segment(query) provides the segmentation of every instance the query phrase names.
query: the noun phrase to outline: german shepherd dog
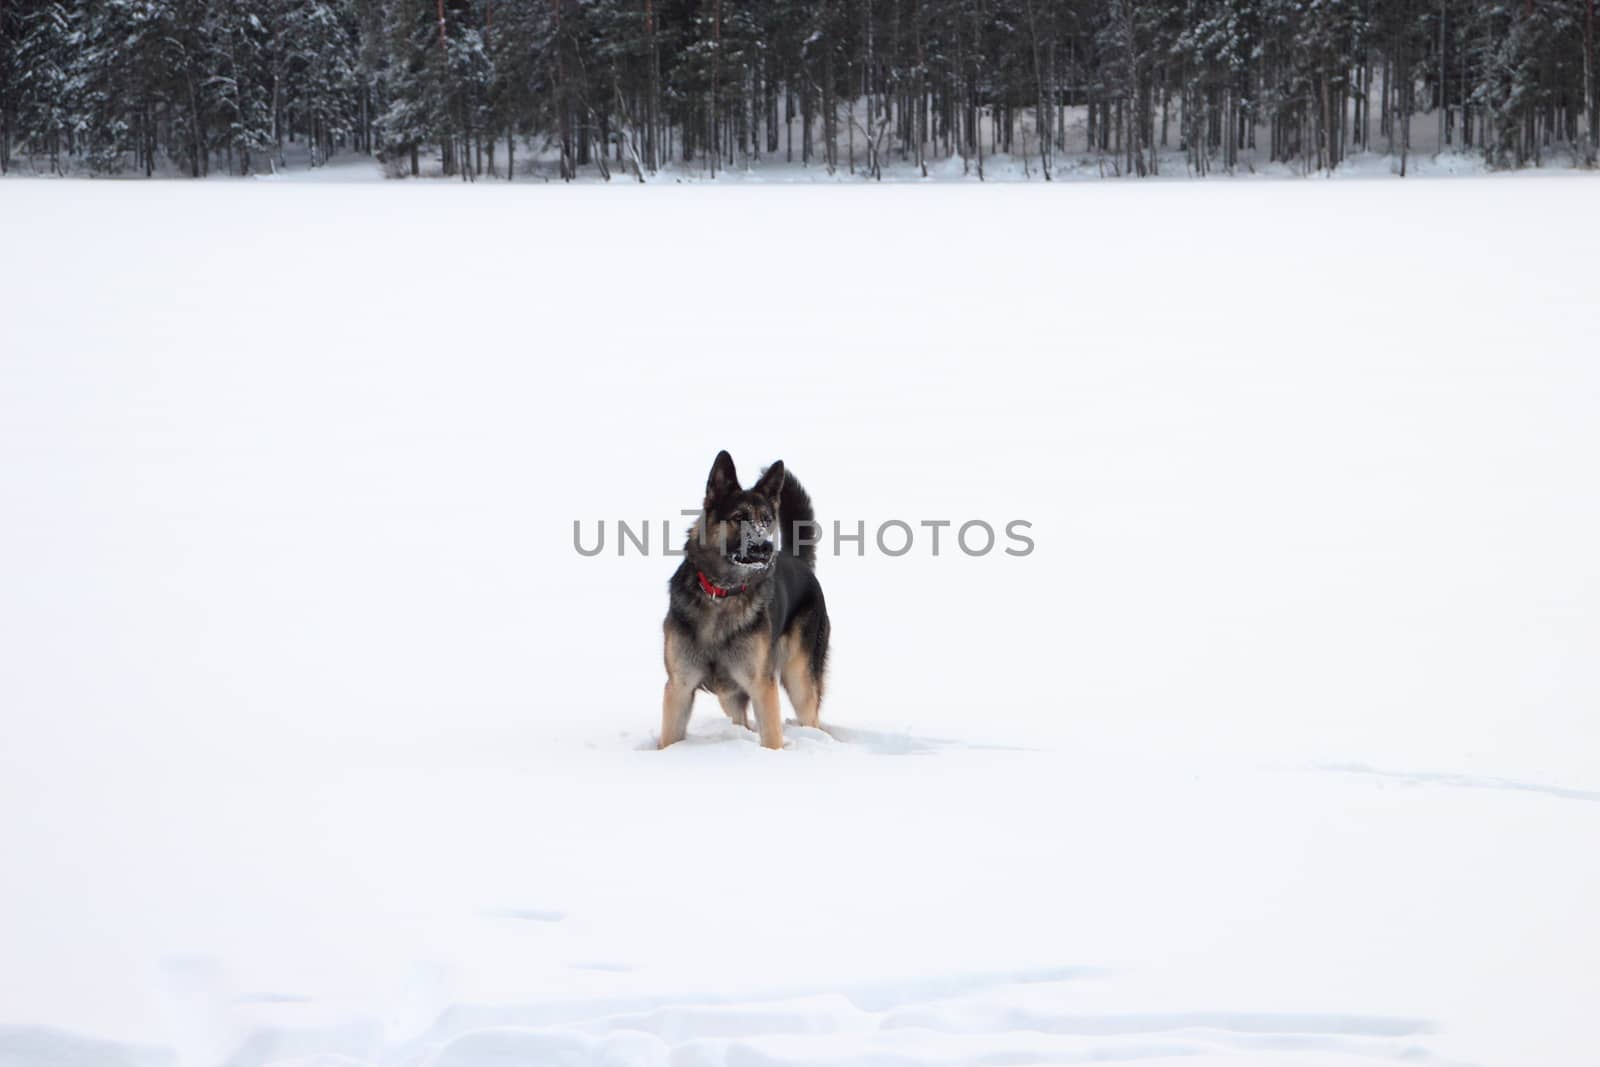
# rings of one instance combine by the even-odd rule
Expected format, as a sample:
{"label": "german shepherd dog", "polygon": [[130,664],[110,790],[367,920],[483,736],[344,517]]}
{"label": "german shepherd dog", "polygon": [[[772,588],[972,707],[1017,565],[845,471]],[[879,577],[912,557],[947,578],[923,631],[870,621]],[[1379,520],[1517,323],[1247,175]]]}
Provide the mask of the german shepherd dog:
{"label": "german shepherd dog", "polygon": [[[748,727],[747,708],[754,701],[761,746],[775,750],[782,747],[782,719],[777,688],[780,678],[802,726],[817,727],[830,628],[822,590],[814,572],[817,535],[811,501],[802,486],[786,473],[782,460],[772,464],[749,490],[742,489],[728,451],[717,455],[707,480],[702,512],[688,534],[683,561],[669,582],[669,607],[664,623],[665,685],[660,746],[664,748],[684,738],[697,688],[716,694],[725,713],[735,724]],[[781,548],[775,551],[773,533],[781,533]]]}

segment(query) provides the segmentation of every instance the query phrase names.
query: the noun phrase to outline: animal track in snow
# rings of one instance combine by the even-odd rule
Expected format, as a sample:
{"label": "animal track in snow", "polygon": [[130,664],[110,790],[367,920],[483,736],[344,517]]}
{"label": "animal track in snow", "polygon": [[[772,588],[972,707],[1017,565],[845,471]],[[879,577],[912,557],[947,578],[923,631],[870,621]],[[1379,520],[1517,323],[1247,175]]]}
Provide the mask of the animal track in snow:
{"label": "animal track in snow", "polygon": [[1321,763],[1314,765],[1317,770],[1392,780],[1411,785],[1440,785],[1464,788],[1491,789],[1536,793],[1563,799],[1600,802],[1600,792],[1536,783],[1531,783],[1502,777],[1431,772],[1406,772],[1381,769],[1358,763]]}

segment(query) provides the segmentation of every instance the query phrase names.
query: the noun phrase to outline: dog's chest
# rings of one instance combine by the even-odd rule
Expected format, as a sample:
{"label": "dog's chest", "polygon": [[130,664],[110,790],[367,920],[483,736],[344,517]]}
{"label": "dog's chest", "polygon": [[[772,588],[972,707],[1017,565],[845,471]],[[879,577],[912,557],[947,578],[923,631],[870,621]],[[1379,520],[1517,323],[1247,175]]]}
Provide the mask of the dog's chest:
{"label": "dog's chest", "polygon": [[697,637],[699,645],[713,658],[735,652],[743,645],[763,614],[759,608],[747,603],[737,604],[716,605],[713,610],[703,612],[697,626]]}

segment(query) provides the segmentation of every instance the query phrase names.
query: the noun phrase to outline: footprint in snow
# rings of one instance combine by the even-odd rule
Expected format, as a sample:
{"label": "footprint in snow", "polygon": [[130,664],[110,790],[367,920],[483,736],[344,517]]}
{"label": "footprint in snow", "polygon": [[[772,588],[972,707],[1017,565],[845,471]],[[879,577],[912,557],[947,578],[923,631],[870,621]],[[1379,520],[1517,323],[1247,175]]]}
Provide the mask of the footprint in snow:
{"label": "footprint in snow", "polygon": [[481,911],[481,915],[487,918],[516,920],[529,922],[556,923],[563,922],[567,915],[559,910],[531,908],[494,908]]}

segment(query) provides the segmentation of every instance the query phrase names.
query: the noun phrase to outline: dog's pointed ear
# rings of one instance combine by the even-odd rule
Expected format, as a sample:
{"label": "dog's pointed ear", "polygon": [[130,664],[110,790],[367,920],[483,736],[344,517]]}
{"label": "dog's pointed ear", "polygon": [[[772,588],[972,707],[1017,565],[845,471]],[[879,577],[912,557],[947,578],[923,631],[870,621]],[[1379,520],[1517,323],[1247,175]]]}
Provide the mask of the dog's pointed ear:
{"label": "dog's pointed ear", "polygon": [[775,462],[764,471],[762,477],[751,490],[762,495],[777,503],[785,479],[785,469],[783,461],[779,460]]}
{"label": "dog's pointed ear", "polygon": [[727,450],[719,451],[707,480],[704,504],[707,509],[716,501],[728,494],[739,490],[739,482],[733,460]]}

